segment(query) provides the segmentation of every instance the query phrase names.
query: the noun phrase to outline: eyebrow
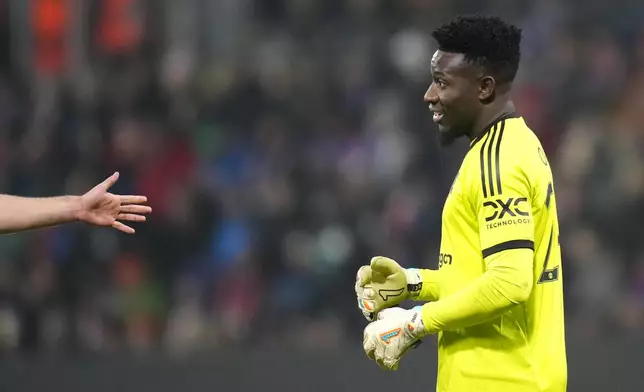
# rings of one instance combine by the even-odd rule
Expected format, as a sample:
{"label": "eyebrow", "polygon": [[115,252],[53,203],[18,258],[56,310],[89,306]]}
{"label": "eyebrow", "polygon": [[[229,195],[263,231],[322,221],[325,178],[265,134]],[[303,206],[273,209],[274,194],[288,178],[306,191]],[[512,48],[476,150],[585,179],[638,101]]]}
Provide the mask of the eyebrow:
{"label": "eyebrow", "polygon": [[433,77],[449,78],[449,76],[445,73],[442,71],[432,71],[431,73]]}

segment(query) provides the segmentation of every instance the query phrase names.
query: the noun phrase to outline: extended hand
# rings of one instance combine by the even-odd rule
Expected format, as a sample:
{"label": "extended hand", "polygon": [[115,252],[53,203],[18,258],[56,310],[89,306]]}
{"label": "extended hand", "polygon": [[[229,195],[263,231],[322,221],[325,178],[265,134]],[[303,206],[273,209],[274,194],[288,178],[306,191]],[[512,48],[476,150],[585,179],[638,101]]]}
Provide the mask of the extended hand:
{"label": "extended hand", "polygon": [[151,213],[151,207],[142,204],[147,202],[146,196],[132,195],[117,195],[107,192],[119,178],[119,173],[115,172],[114,174],[80,197],[80,202],[79,211],[77,215],[78,220],[96,226],[112,227],[128,234],[132,234],[136,231],[131,227],[124,224],[120,221],[142,222],[146,220],[145,214]]}

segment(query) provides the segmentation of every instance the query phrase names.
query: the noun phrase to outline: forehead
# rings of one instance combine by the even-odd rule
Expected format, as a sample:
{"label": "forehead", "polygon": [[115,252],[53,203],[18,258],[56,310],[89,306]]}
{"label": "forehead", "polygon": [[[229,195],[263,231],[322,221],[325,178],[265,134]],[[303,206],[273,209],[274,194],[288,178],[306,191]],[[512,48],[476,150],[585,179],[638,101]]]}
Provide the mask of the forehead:
{"label": "forehead", "polygon": [[440,73],[448,76],[467,77],[475,76],[476,72],[472,66],[465,60],[465,56],[460,53],[445,52],[438,49],[434,54],[431,61],[431,70],[432,74]]}

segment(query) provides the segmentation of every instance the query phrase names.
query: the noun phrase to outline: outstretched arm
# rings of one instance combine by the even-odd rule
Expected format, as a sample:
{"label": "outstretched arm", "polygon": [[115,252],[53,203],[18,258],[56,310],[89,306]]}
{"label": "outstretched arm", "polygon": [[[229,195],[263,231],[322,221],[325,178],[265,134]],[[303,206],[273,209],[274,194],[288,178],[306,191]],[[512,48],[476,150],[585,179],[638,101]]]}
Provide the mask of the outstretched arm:
{"label": "outstretched arm", "polygon": [[143,204],[148,200],[145,196],[129,196],[115,195],[108,192],[109,188],[118,180],[119,174],[115,173],[82,196],[64,196],[44,198],[32,198],[7,195],[0,195],[0,233],[5,234],[49,227],[61,224],[79,221],[98,226],[109,226],[126,233],[134,233],[134,229],[122,223],[122,221],[130,221],[141,222],[146,220],[145,214],[151,213],[151,208]]}

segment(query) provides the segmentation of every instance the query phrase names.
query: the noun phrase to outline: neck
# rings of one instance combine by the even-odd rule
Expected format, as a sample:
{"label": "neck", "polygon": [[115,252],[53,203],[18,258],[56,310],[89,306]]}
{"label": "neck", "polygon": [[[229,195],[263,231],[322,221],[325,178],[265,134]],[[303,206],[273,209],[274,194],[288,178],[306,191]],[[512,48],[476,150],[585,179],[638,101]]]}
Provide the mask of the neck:
{"label": "neck", "polygon": [[469,140],[472,141],[482,133],[499,118],[514,112],[515,110],[515,106],[511,99],[501,101],[498,105],[493,104],[485,108],[474,125],[471,132],[468,136]]}

